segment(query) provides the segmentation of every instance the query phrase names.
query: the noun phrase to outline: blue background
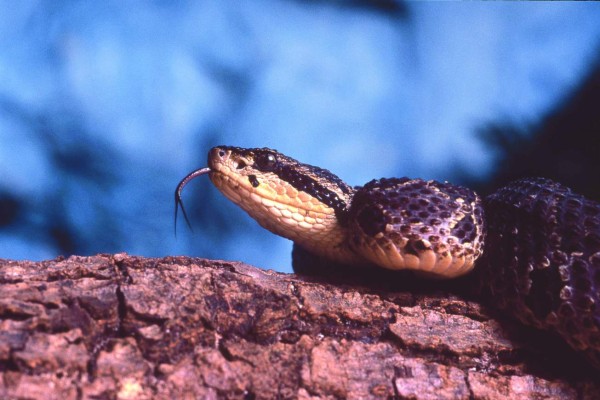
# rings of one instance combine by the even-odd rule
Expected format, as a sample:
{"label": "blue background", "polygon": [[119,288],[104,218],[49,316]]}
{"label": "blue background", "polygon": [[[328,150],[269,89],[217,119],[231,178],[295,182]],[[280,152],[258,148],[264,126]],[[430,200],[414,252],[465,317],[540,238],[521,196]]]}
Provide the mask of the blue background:
{"label": "blue background", "polygon": [[600,38],[600,3],[429,3],[382,1],[327,1],[257,0],[246,2],[221,0],[217,1],[139,2],[1,1],[0,14],[0,258],[41,260],[59,255],[125,252],[146,256],[187,255],[243,261],[266,268],[289,271],[291,242],[266,232],[222,196],[205,177],[195,180],[184,191],[184,201],[195,228],[191,233],[180,220],[178,236],[173,235],[173,190],[180,179],[192,170],[206,165],[207,150],[216,144],[274,148],[300,160],[327,168],[354,186],[382,176],[409,176],[461,182],[486,180],[499,157],[479,134],[487,125],[501,122],[520,128],[534,125],[575,90],[597,61]]}

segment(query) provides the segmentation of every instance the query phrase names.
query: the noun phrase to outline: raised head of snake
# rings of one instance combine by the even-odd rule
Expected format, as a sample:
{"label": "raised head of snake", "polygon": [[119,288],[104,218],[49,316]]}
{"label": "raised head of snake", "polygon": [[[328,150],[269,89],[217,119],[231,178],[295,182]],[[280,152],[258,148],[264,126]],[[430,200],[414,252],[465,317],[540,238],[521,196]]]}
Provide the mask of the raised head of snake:
{"label": "raised head of snake", "polygon": [[468,189],[444,183],[405,178],[373,180],[362,187],[352,188],[328,170],[302,163],[271,149],[265,148],[248,149],[225,146],[211,148],[208,155],[208,167],[193,172],[181,181],[176,190],[176,207],[181,204],[181,190],[194,177],[207,173],[215,186],[228,198],[242,208],[262,226],[270,231],[293,241],[308,252],[344,264],[371,264],[390,269],[412,269],[424,274],[442,278],[456,277],[470,271],[483,246],[483,214],[479,197]]}

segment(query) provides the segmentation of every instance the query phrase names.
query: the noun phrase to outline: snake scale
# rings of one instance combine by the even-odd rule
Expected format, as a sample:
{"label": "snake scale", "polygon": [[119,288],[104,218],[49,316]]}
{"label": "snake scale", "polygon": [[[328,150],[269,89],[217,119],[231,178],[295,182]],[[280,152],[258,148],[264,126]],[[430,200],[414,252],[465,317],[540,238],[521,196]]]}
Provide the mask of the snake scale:
{"label": "snake scale", "polygon": [[181,198],[183,187],[193,178],[206,174],[224,195],[242,208],[262,226],[272,232],[287,238],[311,254],[340,263],[352,265],[374,265],[393,270],[408,269],[433,278],[454,278],[470,272],[476,263],[480,282],[495,300],[496,306],[507,311],[526,324],[556,332],[573,348],[585,354],[595,366],[600,367],[600,204],[575,193],[565,186],[544,178],[523,179],[510,184],[483,199],[470,189],[446,183],[418,179],[398,178],[373,180],[361,187],[351,187],[327,170],[306,164],[267,148],[248,149],[219,145],[209,150],[207,167],[192,172],[179,183],[175,192],[176,210],[181,207],[187,221]]}

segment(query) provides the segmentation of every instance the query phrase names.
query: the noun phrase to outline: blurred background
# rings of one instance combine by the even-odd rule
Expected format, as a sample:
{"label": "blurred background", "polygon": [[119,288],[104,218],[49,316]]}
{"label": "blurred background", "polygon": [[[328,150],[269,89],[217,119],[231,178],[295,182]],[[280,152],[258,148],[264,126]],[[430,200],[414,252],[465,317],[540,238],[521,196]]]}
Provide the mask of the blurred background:
{"label": "blurred background", "polygon": [[0,14],[0,258],[40,260],[63,255],[125,252],[146,256],[185,255],[243,261],[265,268],[290,271],[291,242],[266,232],[214,188],[206,176],[187,185],[183,198],[194,229],[192,233],[180,219],[177,237],[173,231],[173,193],[178,181],[192,170],[206,165],[207,150],[216,144],[274,148],[304,162],[329,169],[354,186],[384,176],[408,176],[462,183],[485,193],[518,176],[540,175],[554,178],[591,197],[600,199],[600,3],[427,3],[386,0],[309,0],[90,2],[23,0],[3,3]]}

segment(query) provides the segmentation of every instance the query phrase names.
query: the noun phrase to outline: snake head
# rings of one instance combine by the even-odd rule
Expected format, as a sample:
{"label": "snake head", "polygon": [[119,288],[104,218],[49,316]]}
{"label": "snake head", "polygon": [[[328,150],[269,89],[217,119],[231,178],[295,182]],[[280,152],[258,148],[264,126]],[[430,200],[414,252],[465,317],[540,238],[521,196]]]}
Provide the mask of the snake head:
{"label": "snake head", "polygon": [[336,176],[327,170],[299,162],[272,149],[266,148],[243,148],[227,146],[218,146],[211,149],[208,154],[208,168],[194,171],[181,181],[176,190],[176,206],[181,205],[180,194],[184,185],[196,176],[208,174],[213,184],[228,198],[243,209],[262,226],[272,232],[304,245],[308,248],[325,248],[320,241],[333,242],[341,242],[345,240],[342,234],[331,234],[332,230],[342,231],[339,225],[347,213],[353,193],[353,189]]}
{"label": "snake head", "polygon": [[[279,203],[283,208],[294,209],[321,211],[325,208],[338,215],[347,211],[352,189],[336,176],[327,170],[299,162],[272,149],[266,148],[244,148],[225,146],[219,146],[211,149],[208,154],[209,176],[214,185],[231,200],[246,210],[254,217],[252,211],[255,206],[248,203]],[[249,198],[252,202],[242,201]]]}
{"label": "snake head", "polygon": [[[210,169],[209,175],[212,182],[224,195],[237,204],[268,229],[273,230],[274,225],[292,225],[292,220],[297,224],[302,222],[306,225],[315,223],[316,214],[339,217],[347,211],[352,192],[352,189],[336,176],[327,170],[306,164],[268,148],[246,148],[219,146],[209,150],[208,162]],[[284,232],[290,232],[288,227]],[[304,220],[307,215],[309,220]]]}

